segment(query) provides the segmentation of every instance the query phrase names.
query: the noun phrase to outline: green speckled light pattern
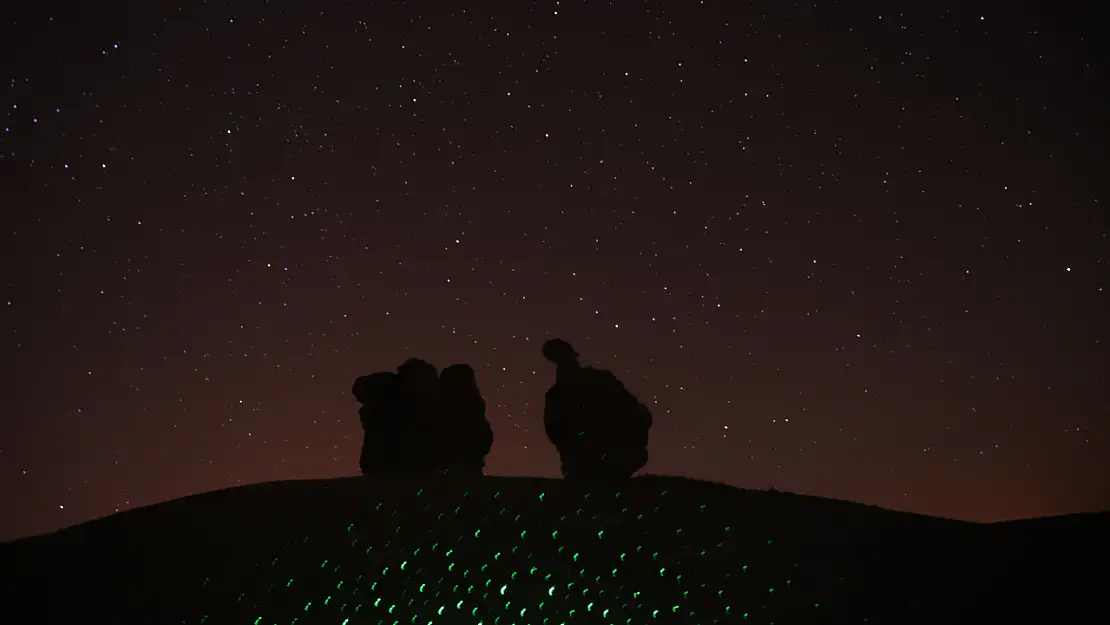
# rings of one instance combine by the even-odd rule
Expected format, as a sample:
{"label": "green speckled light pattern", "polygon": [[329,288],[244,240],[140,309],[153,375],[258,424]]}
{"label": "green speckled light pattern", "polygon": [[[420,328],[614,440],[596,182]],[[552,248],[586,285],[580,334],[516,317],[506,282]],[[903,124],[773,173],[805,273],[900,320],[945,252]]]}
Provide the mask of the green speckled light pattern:
{"label": "green speckled light pattern", "polygon": [[[364,518],[352,518],[328,531],[290,540],[267,561],[255,563],[254,573],[230,580],[217,571],[195,582],[202,587],[191,623],[198,625],[593,625],[758,623],[781,624],[822,621],[823,593],[830,590],[807,581],[805,563],[792,560],[772,536],[745,536],[720,520],[710,503],[690,504],[689,499],[669,497],[666,489],[648,508],[638,507],[618,489],[562,489],[538,494],[530,504],[510,505],[501,492],[478,493],[460,485],[453,506],[443,506],[443,493],[431,497],[417,488],[416,505],[394,506],[383,500],[373,504]],[[650,518],[683,518],[682,526],[664,527]],[[868,623],[866,614],[837,622]],[[687,510],[663,510],[684,505]]]}

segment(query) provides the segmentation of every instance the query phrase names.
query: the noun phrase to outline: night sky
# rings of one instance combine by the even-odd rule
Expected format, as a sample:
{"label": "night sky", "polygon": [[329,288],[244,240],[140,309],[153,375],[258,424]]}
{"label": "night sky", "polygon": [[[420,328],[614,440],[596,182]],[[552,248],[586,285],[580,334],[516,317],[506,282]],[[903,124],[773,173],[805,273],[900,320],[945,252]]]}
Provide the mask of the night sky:
{"label": "night sky", "polygon": [[476,367],[496,439],[487,470],[496,475],[558,475],[558,460],[542,429],[543,394],[555,376],[539,345],[555,335],[573,342],[585,362],[613,370],[655,412],[649,471],[818,495],[955,518],[985,521],[1110,508],[1110,396],[1107,391],[1110,127],[1105,33],[1081,3],[954,3],[713,1],[221,2],[68,3],[44,0],[4,14],[0,210],[4,392],[0,401],[0,539],[14,538],[201,491],[262,481],[356,475],[362,437],[352,379],[419,355],[441,366],[464,361]]}

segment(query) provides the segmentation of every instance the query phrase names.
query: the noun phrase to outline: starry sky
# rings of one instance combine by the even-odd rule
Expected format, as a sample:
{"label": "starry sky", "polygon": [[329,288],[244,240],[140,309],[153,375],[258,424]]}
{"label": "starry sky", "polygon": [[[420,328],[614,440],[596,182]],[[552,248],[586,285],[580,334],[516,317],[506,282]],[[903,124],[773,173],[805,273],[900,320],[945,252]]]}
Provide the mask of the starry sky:
{"label": "starry sky", "polygon": [[0,92],[2,355],[8,384],[0,408],[0,539],[14,538],[197,492],[258,481],[355,475],[362,436],[351,381],[414,356],[476,367],[496,439],[487,470],[498,475],[558,475],[558,460],[542,429],[543,394],[555,376],[539,345],[555,335],[572,341],[586,362],[613,370],[655,413],[648,471],[806,493],[955,518],[985,521],[1110,508],[1110,398],[1107,393],[1108,157],[1107,55],[1098,22],[1076,5],[960,2],[837,2],[577,0],[222,2],[61,3],[43,0],[6,13],[0,37],[8,63]]}

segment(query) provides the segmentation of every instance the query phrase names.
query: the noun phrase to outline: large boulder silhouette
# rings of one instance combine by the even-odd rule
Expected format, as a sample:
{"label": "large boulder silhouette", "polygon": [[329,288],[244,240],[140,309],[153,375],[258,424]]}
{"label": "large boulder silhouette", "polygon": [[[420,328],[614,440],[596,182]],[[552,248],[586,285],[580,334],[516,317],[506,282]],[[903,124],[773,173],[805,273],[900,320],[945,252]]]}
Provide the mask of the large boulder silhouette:
{"label": "large boulder silhouette", "polygon": [[359,413],[365,436],[358,466],[364,475],[415,474],[449,471],[481,475],[493,443],[493,433],[485,414],[485,405],[473,368],[465,364],[450,365],[440,375],[433,364],[413,357],[399,366],[396,372],[381,372],[357,378],[351,391],[362,404]]}

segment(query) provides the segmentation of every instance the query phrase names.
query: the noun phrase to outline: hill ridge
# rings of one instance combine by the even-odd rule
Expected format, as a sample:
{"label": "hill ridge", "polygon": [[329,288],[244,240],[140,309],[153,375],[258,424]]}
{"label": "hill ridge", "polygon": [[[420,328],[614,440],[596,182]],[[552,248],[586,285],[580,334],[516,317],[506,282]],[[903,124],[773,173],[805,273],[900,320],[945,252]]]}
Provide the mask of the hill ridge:
{"label": "hill ridge", "polygon": [[[401,623],[456,622],[507,623],[529,609],[550,625],[566,622],[609,623],[655,620],[669,623],[784,622],[988,622],[1009,609],[1011,623],[1060,605],[1050,597],[1070,597],[1068,606],[1093,605],[1095,582],[1083,572],[1105,541],[1095,530],[1109,515],[1058,517],[1009,525],[981,524],[884,509],[877,506],[776,491],[756,491],[674,476],[645,476],[623,481],[584,483],[534,477],[414,478],[382,480],[360,477],[279,481],[219,489],[116,514],[59,531],[0,544],[3,597],[20,603],[34,597],[43,608],[36,623],[67,623],[92,617],[115,623],[342,623]],[[1007,606],[1004,595],[1014,592],[1039,599],[1019,610]],[[1029,573],[1038,569],[1053,570],[1052,576]],[[592,614],[601,605],[608,616]]]}

